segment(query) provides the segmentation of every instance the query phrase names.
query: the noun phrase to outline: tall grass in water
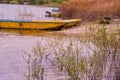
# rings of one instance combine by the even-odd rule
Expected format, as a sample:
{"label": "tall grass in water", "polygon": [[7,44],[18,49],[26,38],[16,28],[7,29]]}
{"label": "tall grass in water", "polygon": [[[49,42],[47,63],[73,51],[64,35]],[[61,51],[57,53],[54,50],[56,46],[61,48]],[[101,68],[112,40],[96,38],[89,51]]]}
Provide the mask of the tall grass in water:
{"label": "tall grass in water", "polygon": [[[95,31],[94,30],[91,25],[90,28],[87,30],[90,30],[90,32],[95,32],[93,33],[89,33],[91,36],[86,39],[83,44],[87,44],[88,48],[86,48],[86,51],[88,51],[89,48],[92,52],[92,56],[91,53],[91,52],[84,53],[86,52],[81,52],[82,50],[83,49],[79,47],[80,43],[79,45],[75,45],[74,46],[75,42],[70,42],[66,50],[63,46],[59,48],[59,52],[56,56],[56,58],[59,64],[61,70],[64,70],[69,76],[70,77],[69,80],[118,80],[120,79],[120,75],[119,71],[120,65],[117,64],[119,64],[120,54],[120,47],[119,43],[120,34],[117,32],[112,33],[108,33],[106,28],[103,24],[103,26],[99,26],[100,28]],[[94,47],[93,48],[91,44],[90,46],[91,41],[94,45]],[[85,57],[81,55],[84,54],[85,56]]]}
{"label": "tall grass in water", "polygon": [[[120,71],[119,73],[120,67],[120,61],[119,63],[120,57],[120,47],[119,42],[120,44],[119,38],[120,40],[120,36],[119,32],[107,32],[107,27],[106,29],[105,25],[100,25],[99,28],[94,31],[94,26],[90,26],[87,30],[92,33],[89,33],[90,36],[84,40],[79,38],[69,37],[62,37],[54,38],[54,36],[51,40],[51,38],[47,41],[45,42],[49,45],[45,45],[49,48],[46,48],[38,50],[37,51],[43,52],[43,54],[48,54],[47,57],[49,57],[49,60],[52,60],[52,64],[55,63],[60,71],[64,72],[67,77],[64,79],[62,80],[119,80],[120,78]],[[46,51],[46,50],[51,53],[49,55]],[[53,57],[49,56],[51,55],[56,55]],[[42,65],[41,62],[36,63]],[[28,57],[28,61],[30,60]],[[34,64],[34,60],[33,58],[33,62]],[[40,48],[43,46],[41,45],[42,46],[38,48]],[[32,53],[36,54],[35,52]],[[39,59],[38,56],[37,58]],[[44,56],[46,55],[42,55]]]}
{"label": "tall grass in water", "polygon": [[[44,75],[44,71],[43,62],[44,55],[45,51],[44,53],[44,48],[39,46],[40,44],[38,41],[37,44],[34,48],[33,46],[32,52],[35,54],[31,54],[25,51],[24,54],[23,59],[24,57],[24,59],[28,65],[27,67],[28,69],[28,74],[25,74],[26,80],[44,80],[43,73]],[[25,57],[26,55],[27,57],[28,58]]]}
{"label": "tall grass in water", "polygon": [[119,5],[120,1],[120,0],[68,0],[68,1],[63,3],[61,7],[61,14],[63,18],[81,18],[83,20],[94,20],[98,19],[98,17],[102,15],[103,16],[108,16],[112,18],[120,18],[120,6],[119,8],[120,4]]}
{"label": "tall grass in water", "polygon": [[28,12],[27,8],[24,8],[24,10],[22,12],[19,8],[18,10],[18,14],[16,18],[16,19],[23,20],[32,20],[34,16],[34,15],[30,9]]}
{"label": "tall grass in water", "polygon": [[[103,70],[102,76],[103,80],[119,80],[116,75],[116,71],[118,71],[118,70],[120,67],[119,65],[119,68],[116,68],[116,67],[118,63],[120,64],[118,59],[120,59],[120,47],[119,42],[120,34],[118,32],[110,33],[108,34],[106,29],[104,25],[103,26],[103,27],[99,29],[98,30],[93,36],[92,39],[95,44],[99,49],[97,53],[96,54],[96,50],[94,56],[93,55],[93,59],[95,58],[96,65],[94,65],[100,67],[96,70]],[[120,78],[120,74],[118,74],[117,75],[119,75]]]}

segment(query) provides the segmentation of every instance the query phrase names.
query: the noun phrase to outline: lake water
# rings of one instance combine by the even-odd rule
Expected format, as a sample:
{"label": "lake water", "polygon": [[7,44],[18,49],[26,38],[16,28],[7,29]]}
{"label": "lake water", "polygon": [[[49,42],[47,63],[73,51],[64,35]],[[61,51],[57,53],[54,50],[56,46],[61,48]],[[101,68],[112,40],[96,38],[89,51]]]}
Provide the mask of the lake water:
{"label": "lake water", "polygon": [[45,17],[46,13],[44,12],[49,11],[50,11],[51,13],[52,9],[56,9],[57,8],[49,7],[40,7],[30,6],[26,5],[28,6],[24,5],[12,5],[8,4],[10,5],[6,4],[0,4],[0,19],[5,19],[20,20],[24,20],[22,19],[27,20],[52,20],[50,19],[54,20],[54,18],[47,18]]}
{"label": "lake water", "polygon": [[[46,47],[49,53],[50,48],[51,49],[48,44],[55,47],[54,45],[54,41],[58,42],[56,41],[58,40],[61,43],[56,43],[57,46],[62,43],[64,43],[63,47],[65,48],[66,45],[69,44],[70,40],[76,41],[78,40],[73,40],[75,39],[71,37],[69,38],[65,38],[61,39],[60,37],[61,35],[56,33],[60,31],[46,31],[24,30],[20,30],[4,29],[0,29],[0,80],[26,80],[25,74],[28,74],[27,65],[23,57],[24,53],[24,51],[26,51],[31,54],[32,54],[32,50],[38,42],[40,42],[42,47]],[[47,7],[40,7],[21,5],[16,5],[0,4],[0,19],[4,19],[21,20],[54,20],[54,18],[51,18],[45,17],[45,11],[52,11],[53,8]],[[44,61],[43,65],[45,69],[44,78],[44,80],[65,80],[66,75],[64,73],[60,72],[56,66],[52,66],[50,61]],[[50,58],[53,62],[55,58],[55,56],[53,55],[51,55]],[[82,47],[85,45],[81,46],[81,50],[83,48],[84,53],[86,51],[86,47]],[[78,45],[78,42],[80,42],[79,40],[76,44]],[[88,46],[87,43],[86,46]],[[57,39],[55,38],[57,37]]]}
{"label": "lake water", "polygon": [[[32,46],[33,48],[35,44],[36,46],[36,42],[39,41],[43,43],[47,42],[45,40],[50,38],[47,35],[54,32],[38,31],[20,30],[0,29],[0,80],[26,80],[25,73],[26,75],[28,71],[27,69],[27,65],[25,61],[22,56],[24,53],[24,51],[30,52],[31,54]],[[16,5],[0,4],[0,19],[4,19],[21,20],[54,20],[54,18],[46,18],[45,15],[45,11],[52,11],[53,8],[47,7],[40,7],[21,5]],[[45,75],[45,80],[56,80],[57,78],[61,78],[61,76],[58,77],[57,75],[58,74],[53,71],[56,69],[50,69],[48,68]],[[49,66],[49,63],[48,64]]]}
{"label": "lake water", "polygon": [[[48,42],[47,41],[51,39],[50,37],[40,36],[39,37],[35,36],[24,36],[16,35],[5,33],[0,33],[0,35],[3,35],[1,36],[0,37],[0,80],[26,80],[26,77],[24,75],[28,73],[27,66],[27,64],[24,59],[22,55],[24,55],[24,51],[27,51],[28,53],[32,53],[32,47],[34,47],[38,41],[42,43],[42,46],[46,46],[44,45]],[[44,64],[45,70],[45,75],[44,73],[45,77],[44,76],[45,80],[56,80],[64,76],[63,75],[59,75],[58,77],[59,72],[55,72],[58,71],[57,68],[53,67],[52,69],[51,64],[50,62],[45,62],[45,66]]]}

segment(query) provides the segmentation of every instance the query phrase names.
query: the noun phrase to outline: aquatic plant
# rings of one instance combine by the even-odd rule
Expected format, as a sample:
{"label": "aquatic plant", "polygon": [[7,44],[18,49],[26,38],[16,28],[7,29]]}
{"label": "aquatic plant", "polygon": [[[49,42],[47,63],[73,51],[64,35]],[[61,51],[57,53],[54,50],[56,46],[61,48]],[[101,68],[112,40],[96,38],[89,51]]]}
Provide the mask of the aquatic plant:
{"label": "aquatic plant", "polygon": [[[24,56],[23,57],[26,62],[28,66],[27,65],[28,69],[28,74],[25,75],[27,79],[28,80],[44,80],[43,73],[44,75],[44,70],[43,63],[44,53],[46,52],[43,52],[44,50],[45,49],[39,46],[40,44],[41,43],[37,42],[38,46],[37,44],[34,48],[33,46],[32,53],[34,54],[27,53],[29,52],[24,51]],[[27,59],[26,57],[27,55]]]}
{"label": "aquatic plant", "polygon": [[[31,55],[27,55],[29,56],[27,61],[25,61],[29,64],[32,64],[32,66],[30,65],[28,65],[32,67],[28,67],[29,73],[32,77],[42,78],[40,76],[44,74],[44,65],[43,67],[42,65],[43,60],[43,57],[51,62],[52,66],[52,67],[57,66],[58,69],[65,74],[66,77],[67,78],[62,80],[66,80],[108,80],[119,80],[120,74],[119,72],[120,68],[120,61],[119,63],[120,57],[120,47],[119,42],[120,44],[119,38],[120,40],[120,35],[118,31],[119,27],[119,26],[116,28],[117,30],[109,32],[108,29],[110,29],[105,26],[107,25],[100,25],[100,24],[96,26],[92,25],[91,25],[86,29],[88,33],[88,37],[84,37],[86,38],[84,39],[77,37],[72,37],[62,36],[49,38],[48,41],[45,42],[46,45],[42,46],[43,45],[36,43],[39,45],[36,47],[32,49],[34,49],[33,53],[34,53],[32,57],[34,56],[33,60],[31,57]],[[36,64],[36,62],[38,66],[34,65],[36,66],[33,67],[33,64]],[[32,70],[32,76],[31,74],[30,70],[31,72]],[[40,75],[37,74],[40,73]]]}
{"label": "aquatic plant", "polygon": [[[85,79],[92,80],[103,80],[101,79],[110,80],[118,80],[119,74],[116,73],[118,73],[118,69],[120,68],[116,68],[116,66],[119,67],[117,63],[119,63],[120,55],[119,56],[120,51],[119,40],[119,33],[116,32],[112,33],[108,33],[106,28],[105,25],[100,25],[98,29],[95,31],[93,30],[95,30],[93,26],[89,26],[91,27],[87,30],[91,30],[89,31],[93,33],[91,33],[87,34],[90,35],[83,43],[83,41],[79,43],[88,44],[86,45],[90,47],[88,47],[86,48],[86,52],[89,48],[90,50],[90,51],[86,53],[85,52],[81,52],[83,49],[79,47],[80,44],[78,45],[73,45],[75,44],[75,40],[74,42],[70,42],[66,48],[62,46],[58,47],[59,51],[57,51],[56,58],[58,62],[58,67],[59,67],[61,71],[63,71],[67,72],[68,76],[69,76],[68,80],[87,80]],[[91,46],[89,42],[92,42],[94,46],[94,47]],[[86,57],[80,55],[84,54]],[[78,41],[77,40],[77,44],[80,42]],[[91,54],[91,50],[92,52],[92,57]],[[117,75],[117,79],[115,76]],[[113,71],[114,70],[116,71]]]}
{"label": "aquatic plant", "polygon": [[33,20],[31,19],[35,16],[34,15],[30,9],[28,12],[27,8],[24,8],[23,13],[19,8],[18,10],[18,14],[16,18],[22,20]]}
{"label": "aquatic plant", "polygon": [[98,30],[96,33],[93,38],[93,42],[96,44],[99,49],[99,53],[95,54],[98,56],[96,60],[99,60],[100,58],[100,63],[103,63],[99,65],[101,66],[101,71],[103,68],[103,78],[105,78],[105,80],[110,80],[108,79],[115,80],[119,80],[114,77],[116,75],[113,70],[117,70],[118,68],[115,69],[116,63],[116,62],[118,63],[117,57],[119,60],[120,56],[119,55],[120,51],[119,48],[120,50],[119,39],[119,34],[115,33],[117,32],[111,33],[107,33],[107,31],[104,25],[103,26],[103,27],[99,29]]}

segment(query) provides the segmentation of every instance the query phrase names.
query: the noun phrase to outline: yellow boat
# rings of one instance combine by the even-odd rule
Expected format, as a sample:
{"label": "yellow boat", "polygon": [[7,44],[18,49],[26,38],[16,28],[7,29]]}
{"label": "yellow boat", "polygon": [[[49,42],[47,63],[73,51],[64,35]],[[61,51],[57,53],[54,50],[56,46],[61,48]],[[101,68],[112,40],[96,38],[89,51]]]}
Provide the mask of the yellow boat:
{"label": "yellow boat", "polygon": [[70,19],[68,20],[64,20],[64,22],[68,23],[66,24],[65,24],[64,28],[75,26],[82,20],[80,19]]}
{"label": "yellow boat", "polygon": [[68,24],[67,23],[65,27],[70,27],[75,26],[82,20],[80,19],[71,19],[69,20],[64,20],[69,23]]}
{"label": "yellow boat", "polygon": [[77,19],[65,20],[57,20],[43,21],[35,20],[37,21],[25,20],[2,20],[4,19],[0,20],[0,28],[15,29],[60,29],[64,27],[73,26],[79,22],[81,20]]}
{"label": "yellow boat", "polygon": [[40,20],[36,21],[24,20],[0,20],[0,28],[4,28],[13,29],[58,29],[63,27],[66,23],[67,22],[61,21],[55,21],[57,20],[51,21],[38,21]]}

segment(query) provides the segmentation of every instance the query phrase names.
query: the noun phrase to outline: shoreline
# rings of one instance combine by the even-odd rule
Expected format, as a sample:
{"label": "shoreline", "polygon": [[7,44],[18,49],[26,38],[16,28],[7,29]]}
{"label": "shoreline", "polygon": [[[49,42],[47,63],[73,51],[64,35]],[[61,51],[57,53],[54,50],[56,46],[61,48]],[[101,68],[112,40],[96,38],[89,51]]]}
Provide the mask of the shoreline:
{"label": "shoreline", "polygon": [[78,36],[76,35],[81,36],[87,34],[85,33],[89,34],[89,31],[88,33],[90,26],[94,31],[102,27],[103,26],[105,26],[107,30],[108,33],[111,33],[115,31],[115,33],[118,28],[120,31],[120,23],[112,23],[104,25],[102,24],[86,23],[84,23],[77,26],[74,26],[70,28],[61,30],[59,33],[63,33],[69,35],[73,35]]}
{"label": "shoreline", "polygon": [[6,33],[8,34],[6,35],[11,34],[13,34],[25,36],[39,36],[37,37],[42,36],[46,36],[44,37],[50,36],[48,37],[53,36],[59,36],[63,37],[61,36],[65,37],[63,36],[68,37],[76,37],[85,38],[90,37],[93,33],[94,35],[96,31],[104,26],[105,27],[108,34],[113,33],[114,33],[118,32],[120,35],[120,23],[116,24],[118,23],[113,23],[104,25],[100,24],[88,23],[81,23],[83,24],[79,24],[79,25],[68,28],[63,28],[63,29],[59,31],[60,30],[55,31],[57,30],[22,30],[8,29],[1,29],[1,34],[2,32],[2,31]]}
{"label": "shoreline", "polygon": [[[8,5],[16,5],[27,6],[40,7],[48,7],[59,8],[60,6],[60,4],[52,3],[46,4],[36,5],[24,4],[10,4],[0,3],[1,4],[5,5],[3,4]],[[57,5],[54,5],[55,4]]]}

